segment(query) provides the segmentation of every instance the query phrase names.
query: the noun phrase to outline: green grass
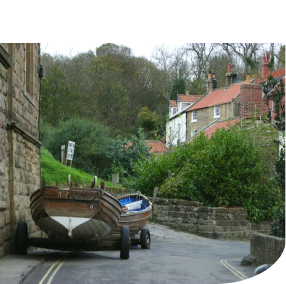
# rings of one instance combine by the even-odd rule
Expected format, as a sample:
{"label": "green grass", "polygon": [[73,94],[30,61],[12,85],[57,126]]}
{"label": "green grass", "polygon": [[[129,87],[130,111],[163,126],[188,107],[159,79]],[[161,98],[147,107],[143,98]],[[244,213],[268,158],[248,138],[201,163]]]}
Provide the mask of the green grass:
{"label": "green grass", "polygon": [[[59,184],[68,183],[68,175],[71,175],[71,180],[78,183],[83,182],[91,185],[95,177],[89,174],[88,174],[81,170],[76,169],[69,166],[70,165],[66,166],[54,159],[54,158],[50,152],[44,148],[41,149],[41,160],[42,176],[44,179],[46,185]],[[105,182],[105,186],[115,186],[110,182]],[[99,185],[103,180],[97,177],[97,184]]]}

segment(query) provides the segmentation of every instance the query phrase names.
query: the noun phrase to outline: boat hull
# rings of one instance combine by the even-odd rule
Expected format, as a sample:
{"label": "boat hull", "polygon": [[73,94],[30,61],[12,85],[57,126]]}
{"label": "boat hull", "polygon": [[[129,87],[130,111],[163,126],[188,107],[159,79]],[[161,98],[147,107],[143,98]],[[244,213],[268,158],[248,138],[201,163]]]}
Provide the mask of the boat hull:
{"label": "boat hull", "polygon": [[129,226],[129,231],[130,237],[134,236],[145,227],[150,217],[152,210],[152,205],[148,198],[138,193],[127,195],[118,198],[119,202],[120,202],[125,199],[130,197],[136,200],[145,200],[146,202],[146,207],[144,210],[136,211],[129,211],[126,213],[122,213],[119,220],[118,224],[112,232],[111,234],[120,234],[122,225],[123,226]]}
{"label": "boat hull", "polygon": [[30,205],[33,219],[38,227],[48,235],[49,239],[69,239],[79,241],[92,240],[99,241],[111,233],[118,223],[121,211],[121,205],[115,198],[106,192],[100,189],[84,189],[80,188],[60,189],[56,187],[50,187],[46,186],[39,189],[32,194]]}

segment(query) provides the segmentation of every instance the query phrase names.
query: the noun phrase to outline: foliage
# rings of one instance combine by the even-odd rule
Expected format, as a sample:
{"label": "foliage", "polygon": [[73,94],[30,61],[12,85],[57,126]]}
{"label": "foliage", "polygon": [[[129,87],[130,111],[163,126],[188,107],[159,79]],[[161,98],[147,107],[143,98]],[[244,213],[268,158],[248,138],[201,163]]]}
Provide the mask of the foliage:
{"label": "foliage", "polygon": [[[278,80],[274,78],[272,74],[267,78],[267,82],[263,84],[263,92],[266,98],[266,103],[268,107],[271,100],[272,101],[273,101],[275,117],[274,119],[274,123],[280,131],[285,131],[285,84],[282,79]],[[270,121],[272,120],[271,113],[268,114],[268,118]]]}
{"label": "foliage", "polygon": [[275,220],[272,224],[271,230],[271,234],[278,237],[285,238],[285,210],[280,210],[278,216],[277,220]]}
{"label": "foliage", "polygon": [[138,121],[140,127],[143,127],[145,131],[150,132],[155,131],[158,129],[159,125],[159,118],[156,112],[153,112],[148,109],[148,107],[143,107],[139,112],[137,117]]}
{"label": "foliage", "polygon": [[136,162],[139,158],[144,159],[149,156],[149,148],[144,141],[144,135],[142,129],[139,129],[138,134],[138,138],[134,135],[124,138],[120,136],[110,141],[110,143],[107,148],[108,168],[106,175],[110,175],[113,173],[120,173],[120,179],[124,179],[127,176],[133,174],[132,163]]}
{"label": "foliage", "polygon": [[70,90],[67,83],[67,79],[64,73],[60,68],[59,64],[55,64],[47,71],[47,76],[42,79],[41,88],[41,116],[45,117],[46,121],[55,126],[56,126],[58,122],[66,117],[67,113],[67,109],[69,105],[70,100],[69,99]]}
{"label": "foliage", "polygon": [[252,134],[245,129],[233,128],[230,132],[223,129],[219,129],[214,133],[210,139],[202,134],[194,138],[192,143],[175,147],[173,152],[146,160],[141,160],[133,165],[135,175],[126,180],[124,185],[137,189],[148,195],[151,195],[155,186],[160,188],[158,194],[162,197],[202,201],[205,205],[230,207],[235,206],[244,206],[249,210],[251,221],[258,221],[269,218],[274,214],[273,206],[279,195],[275,183],[264,174],[267,163],[263,160],[264,152],[264,147],[258,147]]}
{"label": "foliage", "polygon": [[176,78],[173,83],[173,87],[170,95],[170,99],[173,100],[177,100],[177,94],[185,94],[186,92],[186,88],[184,79],[180,78]]}
{"label": "foliage", "polygon": [[[51,185],[54,183],[58,184],[63,183],[68,183],[68,175],[71,175],[71,180],[78,182],[85,182],[91,185],[95,177],[72,167],[66,166],[59,162],[55,160],[51,153],[43,147],[41,149],[41,162],[42,176],[44,179],[46,185]],[[97,182],[98,186],[102,180],[98,178]],[[112,183],[107,182],[106,185],[108,186],[112,186]]]}
{"label": "foliage", "polygon": [[[66,145],[67,150],[67,144],[69,140],[75,142],[75,151],[72,164],[73,166],[90,174],[99,176],[103,174],[105,170],[107,146],[109,142],[109,133],[108,128],[99,123],[83,118],[73,118],[69,120],[60,122],[57,128],[52,128],[46,125],[41,130],[44,147],[48,149],[52,153],[56,160],[60,160],[60,153],[61,145]],[[41,125],[45,124],[43,121]]]}

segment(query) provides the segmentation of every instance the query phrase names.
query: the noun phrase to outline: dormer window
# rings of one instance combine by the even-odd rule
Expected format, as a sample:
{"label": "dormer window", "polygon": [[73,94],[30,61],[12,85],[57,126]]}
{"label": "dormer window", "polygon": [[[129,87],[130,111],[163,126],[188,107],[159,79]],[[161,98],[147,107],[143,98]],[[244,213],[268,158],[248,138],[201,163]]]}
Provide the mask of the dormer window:
{"label": "dormer window", "polygon": [[215,106],[214,109],[214,118],[219,118],[220,116],[220,106]]}
{"label": "dormer window", "polygon": [[188,106],[192,104],[190,103],[181,103],[181,110],[182,110]]}
{"label": "dormer window", "polygon": [[192,122],[196,122],[197,120],[197,111],[196,110],[192,112]]}

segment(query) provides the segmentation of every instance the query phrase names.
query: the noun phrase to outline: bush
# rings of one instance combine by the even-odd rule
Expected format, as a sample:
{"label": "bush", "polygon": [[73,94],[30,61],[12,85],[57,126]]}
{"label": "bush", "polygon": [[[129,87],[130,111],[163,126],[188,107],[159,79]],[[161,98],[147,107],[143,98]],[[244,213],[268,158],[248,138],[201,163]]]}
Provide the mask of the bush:
{"label": "bush", "polygon": [[149,160],[141,160],[133,165],[135,175],[127,179],[125,184],[142,192],[148,195],[152,195],[155,186],[159,187],[158,197],[184,199],[203,202],[205,205],[230,207],[239,206],[243,206],[249,211],[251,220],[258,222],[261,220],[272,218],[274,211],[273,207],[279,198],[279,193],[276,182],[265,174],[266,170],[269,166],[263,158],[265,149],[257,146],[254,141],[253,133],[243,129],[233,128],[230,133],[224,129],[219,129],[214,133],[210,139],[202,134],[194,138],[193,142],[182,146],[177,147],[167,155],[162,155],[158,157],[153,157]]}
{"label": "bush", "polygon": [[126,138],[119,136],[115,139],[111,140],[109,145],[108,145],[106,154],[108,159],[108,168],[107,175],[111,175],[113,173],[119,173],[121,179],[123,179],[129,175],[134,175],[132,164],[141,158],[144,159],[149,156],[149,148],[144,141],[144,137],[142,129],[139,129],[138,133],[138,137],[131,135],[130,137]]}
{"label": "bush", "polygon": [[67,121],[60,122],[57,128],[54,128],[42,122],[41,134],[44,147],[52,153],[56,160],[60,161],[60,153],[61,145],[66,145],[66,149],[69,140],[75,142],[75,150],[72,165],[77,168],[82,170],[90,174],[100,176],[104,173],[107,159],[106,154],[107,146],[109,143],[109,132],[108,128],[99,123],[83,118],[73,118]]}

